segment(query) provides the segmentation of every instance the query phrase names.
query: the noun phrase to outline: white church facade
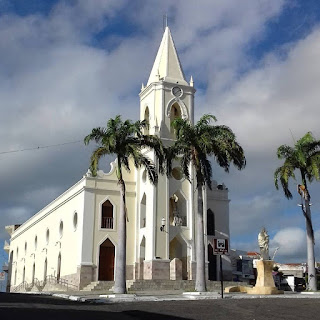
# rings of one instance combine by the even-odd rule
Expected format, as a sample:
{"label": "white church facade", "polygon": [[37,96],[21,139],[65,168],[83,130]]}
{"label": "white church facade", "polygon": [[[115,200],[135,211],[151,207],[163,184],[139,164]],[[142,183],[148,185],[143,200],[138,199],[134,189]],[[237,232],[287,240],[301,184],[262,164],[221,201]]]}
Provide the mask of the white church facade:
{"label": "white church facade", "polygon": [[[5,249],[9,253],[8,285],[11,291],[15,290],[36,289],[39,283],[45,284],[48,278],[61,283],[67,283],[70,289],[81,289],[95,281],[113,281],[118,242],[117,219],[119,212],[120,196],[115,169],[115,163],[111,163],[110,173],[99,171],[96,177],[92,177],[89,172],[73,186],[21,225],[14,225],[5,227],[11,236],[10,244],[6,244]],[[126,185],[126,202],[128,214],[127,231],[127,279],[162,280],[194,280],[196,261],[195,247],[197,200],[196,182],[185,179],[178,166],[174,167],[171,178],[160,175],[158,184],[154,186],[149,182],[145,170],[132,167],[131,172],[124,171],[124,178]],[[194,100],[195,90],[192,79],[187,83],[182,69],[169,28],[166,27],[147,85],[141,87],[140,98],[140,120],[146,119],[149,123],[149,129],[144,133],[158,135],[165,145],[171,143],[175,137],[170,124],[174,118],[179,117],[194,121]],[[217,258],[213,253],[213,239],[220,238],[229,239],[229,209],[228,188],[213,181],[212,190],[205,191],[204,200],[205,245],[207,264],[207,279],[217,281],[220,277]],[[227,256],[223,258],[224,278],[229,280],[231,276],[231,266]],[[153,159],[151,151],[149,155]]]}

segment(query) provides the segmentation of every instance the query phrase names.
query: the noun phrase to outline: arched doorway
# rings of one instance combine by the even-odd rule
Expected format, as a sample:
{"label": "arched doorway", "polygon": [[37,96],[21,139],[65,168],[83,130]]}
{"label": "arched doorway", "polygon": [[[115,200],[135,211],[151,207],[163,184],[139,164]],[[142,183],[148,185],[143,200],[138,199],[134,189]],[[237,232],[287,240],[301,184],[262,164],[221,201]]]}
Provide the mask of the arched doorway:
{"label": "arched doorway", "polygon": [[215,234],[215,216],[213,211],[209,208],[207,211],[207,235],[211,235],[214,236]]}
{"label": "arched doorway", "polygon": [[210,243],[209,245],[208,243],[208,252],[209,270],[209,280],[216,281],[217,281],[217,257],[213,252],[213,248]]}
{"label": "arched doorway", "polygon": [[59,282],[61,274],[61,254],[60,252],[58,256],[57,271],[57,282]]}
{"label": "arched doorway", "polygon": [[107,239],[100,245],[99,256],[99,265],[98,280],[101,281],[113,281],[114,279],[114,264],[115,252],[115,248],[112,242],[108,239]]}
{"label": "arched doorway", "polygon": [[47,258],[45,259],[44,268],[44,272],[43,281],[46,282],[47,272]]}
{"label": "arched doorway", "polygon": [[144,267],[145,253],[145,249],[146,241],[144,235],[140,244],[140,251],[139,268],[139,279],[143,279],[144,277]]}
{"label": "arched doorway", "polygon": [[13,257],[13,251],[11,251],[9,258],[8,276],[7,279],[7,290],[5,291],[10,292],[11,282],[12,273]]}
{"label": "arched doorway", "polygon": [[33,263],[32,276],[32,286],[34,284],[35,276],[35,263]]}
{"label": "arched doorway", "polygon": [[25,267],[24,265],[23,272],[23,277],[22,281],[24,284],[25,280]]}
{"label": "arched doorway", "polygon": [[169,252],[169,256],[170,260],[177,258],[181,260],[182,264],[182,279],[187,281],[188,277],[187,260],[187,246],[184,240],[179,237],[175,237],[170,243]]}

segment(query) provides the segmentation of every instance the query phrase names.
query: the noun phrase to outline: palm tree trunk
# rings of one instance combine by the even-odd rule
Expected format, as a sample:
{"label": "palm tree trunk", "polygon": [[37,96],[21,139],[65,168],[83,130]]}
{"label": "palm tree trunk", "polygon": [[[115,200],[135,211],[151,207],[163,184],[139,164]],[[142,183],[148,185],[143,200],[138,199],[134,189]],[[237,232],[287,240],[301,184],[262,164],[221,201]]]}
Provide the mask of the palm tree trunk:
{"label": "palm tree trunk", "polygon": [[126,294],[126,217],[125,184],[121,176],[119,181],[120,187],[120,211],[118,217],[118,242],[116,254],[116,263],[115,278],[114,293]]}
{"label": "palm tree trunk", "polygon": [[198,184],[198,202],[197,223],[197,227],[196,232],[197,236],[196,247],[196,279],[195,290],[199,292],[203,292],[207,291],[206,287],[205,274],[205,257],[204,238],[204,234],[203,211],[203,193],[204,187]]}
{"label": "palm tree trunk", "polygon": [[305,209],[306,219],[307,241],[307,250],[308,272],[308,290],[313,291],[317,291],[317,283],[315,267],[314,245],[313,230],[311,218],[310,202],[309,199],[305,199]]}

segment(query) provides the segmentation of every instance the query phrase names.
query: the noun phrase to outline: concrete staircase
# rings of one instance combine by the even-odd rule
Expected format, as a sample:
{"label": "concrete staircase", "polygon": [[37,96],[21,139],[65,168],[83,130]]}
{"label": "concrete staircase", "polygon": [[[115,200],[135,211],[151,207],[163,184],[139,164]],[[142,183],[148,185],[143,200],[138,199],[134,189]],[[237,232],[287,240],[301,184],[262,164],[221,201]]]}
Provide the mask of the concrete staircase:
{"label": "concrete staircase", "polygon": [[[174,290],[181,291],[195,291],[195,280],[174,280],[176,281],[170,280],[127,280],[127,286],[128,292],[145,291],[176,291]],[[207,281],[207,291],[217,292],[221,290],[220,281]],[[236,284],[232,282],[224,282],[224,287],[234,285]]]}
{"label": "concrete staircase", "polygon": [[95,281],[97,282],[92,282],[88,285],[84,287],[81,291],[112,291],[114,285],[114,281]]}
{"label": "concrete staircase", "polygon": [[[126,283],[128,292],[151,291],[149,292],[158,291],[195,291],[195,281],[193,280],[140,280],[127,280]],[[81,291],[108,291],[112,292],[114,284],[114,281],[96,281],[98,282],[93,282],[82,289]],[[207,291],[218,292],[221,290],[220,281],[207,281]],[[238,283],[224,281],[224,287],[229,286],[236,286]]]}

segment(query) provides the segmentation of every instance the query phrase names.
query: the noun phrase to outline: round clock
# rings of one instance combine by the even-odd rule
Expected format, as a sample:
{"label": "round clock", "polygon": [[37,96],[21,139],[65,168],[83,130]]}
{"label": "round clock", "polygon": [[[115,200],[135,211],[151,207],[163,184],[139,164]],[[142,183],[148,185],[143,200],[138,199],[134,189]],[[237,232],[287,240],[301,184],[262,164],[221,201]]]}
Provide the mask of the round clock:
{"label": "round clock", "polygon": [[180,97],[182,94],[182,90],[181,88],[176,86],[177,87],[173,87],[172,90],[172,94],[177,97]]}

